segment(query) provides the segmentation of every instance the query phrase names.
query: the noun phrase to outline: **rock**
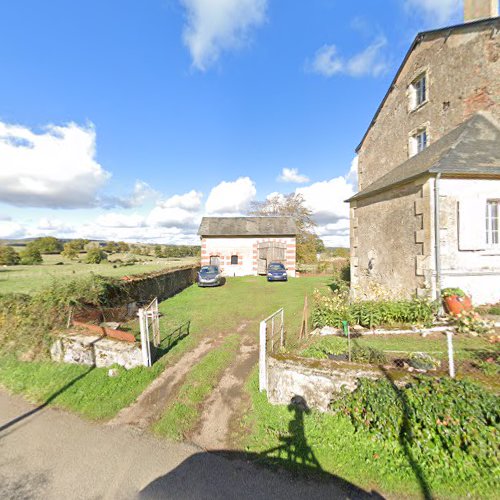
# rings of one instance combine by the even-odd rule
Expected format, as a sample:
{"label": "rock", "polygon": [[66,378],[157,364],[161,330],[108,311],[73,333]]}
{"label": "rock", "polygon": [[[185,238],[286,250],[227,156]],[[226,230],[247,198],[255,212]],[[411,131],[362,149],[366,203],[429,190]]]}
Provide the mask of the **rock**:
{"label": "rock", "polygon": [[112,368],[108,370],[108,376],[111,377],[115,377],[119,376],[119,370],[115,368]]}
{"label": "rock", "polygon": [[326,326],[320,329],[320,335],[324,336],[329,335],[335,335],[339,334],[340,330],[336,328],[330,326]]}

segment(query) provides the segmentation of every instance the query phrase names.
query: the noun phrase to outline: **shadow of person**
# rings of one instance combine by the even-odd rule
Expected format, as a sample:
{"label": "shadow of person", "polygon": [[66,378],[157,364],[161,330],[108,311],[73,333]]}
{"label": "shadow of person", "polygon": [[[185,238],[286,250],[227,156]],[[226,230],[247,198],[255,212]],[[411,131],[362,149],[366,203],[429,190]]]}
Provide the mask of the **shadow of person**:
{"label": "shadow of person", "polygon": [[[384,498],[375,492],[368,492],[341,478],[323,471],[312,450],[307,443],[304,428],[304,415],[310,412],[306,402],[301,396],[294,396],[287,408],[294,415],[288,426],[288,435],[280,438],[280,446],[258,453],[224,450],[195,453],[173,470],[151,482],[140,493],[140,498],[206,499],[239,499],[245,500],[274,499],[333,498],[380,499]],[[272,465],[272,469],[262,465]]]}

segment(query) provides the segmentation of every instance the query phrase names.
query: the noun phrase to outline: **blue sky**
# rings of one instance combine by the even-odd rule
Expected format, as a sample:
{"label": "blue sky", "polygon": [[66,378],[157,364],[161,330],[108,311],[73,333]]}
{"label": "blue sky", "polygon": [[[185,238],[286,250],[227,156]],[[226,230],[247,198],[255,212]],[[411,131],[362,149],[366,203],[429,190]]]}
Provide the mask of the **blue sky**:
{"label": "blue sky", "polygon": [[416,32],[462,21],[460,0],[361,0],[355,3],[336,0],[68,0],[22,0],[0,3],[0,237],[22,237],[48,234],[63,237],[80,236],[171,243],[197,243],[196,230],[202,214],[233,215],[245,213],[251,200],[264,199],[271,193],[301,192],[317,218],[319,235],[330,245],[348,244],[348,211],[343,201],[356,190],[354,151]]}

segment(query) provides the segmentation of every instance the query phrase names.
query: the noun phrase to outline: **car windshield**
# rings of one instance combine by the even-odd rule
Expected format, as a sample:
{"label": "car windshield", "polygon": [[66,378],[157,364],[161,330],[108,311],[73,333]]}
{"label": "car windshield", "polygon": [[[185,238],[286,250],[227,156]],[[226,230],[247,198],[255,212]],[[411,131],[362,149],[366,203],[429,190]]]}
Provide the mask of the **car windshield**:
{"label": "car windshield", "polygon": [[281,271],[285,270],[285,268],[283,264],[279,263],[273,263],[275,264],[270,264],[269,269],[271,271]]}
{"label": "car windshield", "polygon": [[218,267],[216,266],[206,266],[202,267],[200,272],[205,274],[206,273],[218,273]]}

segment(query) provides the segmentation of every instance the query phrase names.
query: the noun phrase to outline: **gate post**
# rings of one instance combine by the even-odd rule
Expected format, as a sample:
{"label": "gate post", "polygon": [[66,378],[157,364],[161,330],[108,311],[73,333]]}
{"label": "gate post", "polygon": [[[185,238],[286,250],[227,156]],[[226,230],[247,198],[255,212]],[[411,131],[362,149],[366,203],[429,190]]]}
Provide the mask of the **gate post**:
{"label": "gate post", "polygon": [[151,362],[149,341],[149,337],[146,322],[147,324],[147,318],[145,315],[144,309],[140,307],[138,314],[140,326],[141,342],[141,346],[143,365],[147,367],[151,367]]}
{"label": "gate post", "polygon": [[267,389],[267,364],[266,341],[266,320],[260,322],[260,330],[259,334],[260,340],[259,347],[259,391],[261,392]]}

